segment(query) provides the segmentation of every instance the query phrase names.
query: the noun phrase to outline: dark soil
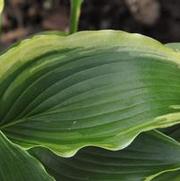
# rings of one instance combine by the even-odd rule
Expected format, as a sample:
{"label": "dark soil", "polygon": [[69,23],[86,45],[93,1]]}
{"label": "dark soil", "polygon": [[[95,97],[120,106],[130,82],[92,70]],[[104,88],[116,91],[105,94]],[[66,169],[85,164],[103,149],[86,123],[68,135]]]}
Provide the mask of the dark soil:
{"label": "dark soil", "polygon": [[[155,0],[146,0],[148,2],[144,5],[145,0],[86,0],[85,1],[82,8],[79,30],[86,30],[113,29],[139,33],[150,36],[163,42],[180,42],[180,0],[160,0],[156,2],[157,7],[153,4]],[[69,22],[69,0],[6,0],[6,6],[3,15],[3,21],[2,32],[0,40],[0,46],[4,48],[10,45],[11,43],[24,38],[29,35],[46,30],[56,30],[67,31]],[[135,7],[127,3],[127,1],[136,2]]]}

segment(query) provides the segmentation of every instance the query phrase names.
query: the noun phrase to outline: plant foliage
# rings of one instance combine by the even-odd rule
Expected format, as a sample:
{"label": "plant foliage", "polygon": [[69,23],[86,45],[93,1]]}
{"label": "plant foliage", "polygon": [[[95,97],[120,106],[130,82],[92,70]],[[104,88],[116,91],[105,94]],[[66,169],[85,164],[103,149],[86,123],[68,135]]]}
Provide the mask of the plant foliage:
{"label": "plant foliage", "polygon": [[[165,178],[169,172],[176,176],[180,167],[180,147],[179,142],[157,131],[150,131],[159,128],[166,128],[180,123],[180,53],[178,49],[168,45],[164,45],[153,39],[137,34],[131,34],[119,31],[106,30],[102,31],[90,31],[76,33],[68,36],[63,36],[56,33],[37,35],[14,46],[0,56],[0,129],[1,133],[0,142],[0,157],[4,158],[0,163],[0,180],[4,181],[15,180],[52,180],[51,174],[56,180],[75,181],[86,180],[97,181],[130,181],[151,180],[161,176]],[[27,169],[33,172],[31,177],[27,177]],[[8,169],[9,177],[5,177]],[[20,167],[20,172],[15,170]],[[41,164],[45,166],[47,173]],[[62,158],[73,156],[72,158]],[[17,160],[12,163],[12,159]],[[89,146],[94,147],[83,148]]]}

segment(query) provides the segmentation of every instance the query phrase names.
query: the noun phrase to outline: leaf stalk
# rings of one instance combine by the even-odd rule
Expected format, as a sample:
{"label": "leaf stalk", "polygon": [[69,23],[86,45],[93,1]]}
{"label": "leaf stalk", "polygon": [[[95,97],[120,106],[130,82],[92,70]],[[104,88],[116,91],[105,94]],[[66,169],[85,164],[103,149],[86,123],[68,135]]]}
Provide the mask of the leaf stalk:
{"label": "leaf stalk", "polygon": [[73,33],[77,32],[79,23],[80,14],[81,10],[81,6],[83,2],[83,0],[71,0],[71,7],[70,22],[70,29],[69,34],[73,34]]}

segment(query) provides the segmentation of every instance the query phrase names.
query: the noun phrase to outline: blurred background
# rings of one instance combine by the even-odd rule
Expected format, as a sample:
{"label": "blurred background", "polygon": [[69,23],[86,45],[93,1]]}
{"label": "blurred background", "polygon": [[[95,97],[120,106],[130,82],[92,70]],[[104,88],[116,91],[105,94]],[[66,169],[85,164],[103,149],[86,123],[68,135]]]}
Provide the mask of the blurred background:
{"label": "blurred background", "polygon": [[[85,0],[82,9],[80,21],[79,30],[88,30],[111,29],[122,30],[130,32],[135,32],[150,36],[164,43],[169,42],[175,42],[180,41],[180,0]],[[7,47],[11,44],[28,36],[45,30],[53,30],[68,31],[69,24],[70,4],[70,0],[5,0],[5,7],[2,19],[2,27],[0,39],[0,48],[1,50]]]}

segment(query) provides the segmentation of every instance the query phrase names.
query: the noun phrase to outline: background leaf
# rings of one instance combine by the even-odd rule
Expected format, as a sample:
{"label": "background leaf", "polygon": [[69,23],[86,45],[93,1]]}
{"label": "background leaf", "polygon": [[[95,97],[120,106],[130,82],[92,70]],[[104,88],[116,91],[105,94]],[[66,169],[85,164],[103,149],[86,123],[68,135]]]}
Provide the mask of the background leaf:
{"label": "background leaf", "polygon": [[16,145],[12,143],[0,132],[0,180],[3,181],[49,181],[53,181],[54,179],[49,175],[47,173],[39,161],[34,158],[28,153],[26,152]]}
{"label": "background leaf", "polygon": [[136,34],[132,34],[116,31],[99,31],[97,32],[80,32],[67,37],[56,35],[42,35],[36,36],[30,40],[24,41],[17,46],[12,48],[0,57],[0,130],[16,143],[27,148],[40,145],[44,146],[63,156],[70,156],[76,153],[79,148],[92,145],[114,150],[122,149],[129,145],[138,134],[152,129],[171,126],[180,122],[180,111],[172,107],[180,104],[180,77],[179,62],[180,54],[152,39]]}
{"label": "background leaf", "polygon": [[175,139],[180,142],[180,125],[178,125],[168,128],[162,130],[164,133]]}
{"label": "background leaf", "polygon": [[153,179],[151,180],[154,181],[171,181],[169,180],[174,181],[179,181],[180,179],[180,170],[175,171],[166,172],[162,174],[161,174]]}
{"label": "background leaf", "polygon": [[85,148],[79,151],[74,157],[70,158],[62,158],[55,155],[51,152],[46,149],[39,148],[31,149],[30,152],[33,156],[37,157],[45,166],[50,174],[54,176],[57,181],[87,181],[85,180],[94,181],[144,181],[148,176],[156,174],[163,171],[163,172],[179,168],[180,166],[180,144],[172,139],[164,135],[159,132],[151,131],[153,132],[145,133],[141,134],[130,146],[120,151],[115,152],[93,147]]}

